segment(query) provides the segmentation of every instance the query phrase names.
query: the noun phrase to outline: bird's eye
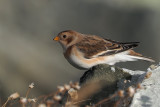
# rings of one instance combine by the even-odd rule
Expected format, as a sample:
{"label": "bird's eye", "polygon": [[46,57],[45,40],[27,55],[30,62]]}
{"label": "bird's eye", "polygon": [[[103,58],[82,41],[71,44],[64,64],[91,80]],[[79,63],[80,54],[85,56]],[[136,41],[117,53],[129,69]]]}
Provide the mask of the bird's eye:
{"label": "bird's eye", "polygon": [[63,38],[66,38],[66,35],[63,35]]}

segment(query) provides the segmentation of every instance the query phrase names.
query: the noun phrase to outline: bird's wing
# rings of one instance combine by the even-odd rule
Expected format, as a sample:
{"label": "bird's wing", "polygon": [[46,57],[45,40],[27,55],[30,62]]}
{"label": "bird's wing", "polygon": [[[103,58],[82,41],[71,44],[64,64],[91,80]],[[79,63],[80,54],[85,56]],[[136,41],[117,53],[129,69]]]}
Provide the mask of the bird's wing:
{"label": "bird's wing", "polygon": [[85,36],[83,40],[76,44],[76,46],[80,52],[81,51],[84,55],[84,57],[89,59],[94,57],[103,56],[112,55],[118,53],[123,52],[127,50],[131,49],[137,46],[138,46],[138,42],[133,42],[123,43],[107,39],[103,39],[96,36]]}

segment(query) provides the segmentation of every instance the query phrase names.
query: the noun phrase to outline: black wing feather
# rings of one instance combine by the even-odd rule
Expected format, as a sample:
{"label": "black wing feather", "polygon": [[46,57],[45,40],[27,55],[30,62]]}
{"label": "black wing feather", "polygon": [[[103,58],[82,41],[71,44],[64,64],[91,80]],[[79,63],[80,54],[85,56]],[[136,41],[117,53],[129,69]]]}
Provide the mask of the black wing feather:
{"label": "black wing feather", "polygon": [[[109,51],[98,56],[103,56],[110,55],[118,53],[123,52],[130,49],[134,48],[138,46],[139,42],[125,42],[125,43],[112,40],[108,39],[104,39],[113,43],[112,46],[107,47],[110,48],[108,49],[112,51]],[[116,47],[113,45],[118,45]]]}

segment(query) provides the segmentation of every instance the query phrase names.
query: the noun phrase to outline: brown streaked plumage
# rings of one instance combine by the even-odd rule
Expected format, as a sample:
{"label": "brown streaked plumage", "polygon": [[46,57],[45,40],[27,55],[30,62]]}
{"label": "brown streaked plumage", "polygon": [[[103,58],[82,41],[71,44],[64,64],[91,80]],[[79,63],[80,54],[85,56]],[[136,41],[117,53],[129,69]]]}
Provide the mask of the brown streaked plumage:
{"label": "brown streaked plumage", "polygon": [[64,55],[67,60],[74,66],[80,69],[88,69],[98,64],[102,64],[104,63],[112,65],[118,62],[133,61],[137,60],[138,59],[154,62],[152,59],[144,57],[140,54],[132,50],[133,48],[138,46],[138,42],[131,42],[123,43],[115,41],[108,39],[104,39],[100,37],[94,35],[90,35],[82,34],[78,32],[71,30],[66,30],[68,31],[63,31],[58,34],[59,35],[55,37],[54,40],[58,41],[62,46],[64,51]]}

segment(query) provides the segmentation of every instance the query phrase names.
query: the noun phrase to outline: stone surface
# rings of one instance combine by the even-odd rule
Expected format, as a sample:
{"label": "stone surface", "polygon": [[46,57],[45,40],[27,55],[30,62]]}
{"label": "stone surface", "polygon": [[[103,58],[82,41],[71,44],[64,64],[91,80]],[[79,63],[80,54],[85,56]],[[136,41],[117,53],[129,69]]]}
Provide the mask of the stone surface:
{"label": "stone surface", "polygon": [[140,83],[144,80],[142,78],[140,82],[140,80],[138,81],[138,80],[140,76],[145,74],[146,72],[147,71],[142,71],[138,70],[134,71],[124,68],[122,68],[124,72],[126,72],[130,74],[131,76],[131,80],[129,81],[126,82],[128,83],[124,83],[124,80],[119,80],[121,81],[117,82],[117,85],[118,89],[126,90],[127,87],[132,86],[136,86],[138,82],[139,84]]}
{"label": "stone surface", "polygon": [[128,71],[121,68],[115,66],[111,66],[106,64],[102,64],[100,65],[94,66],[94,67],[84,73],[84,74],[80,79],[80,84],[82,85],[87,83],[91,81],[93,82],[94,81],[105,80],[106,84],[117,81],[123,78],[129,78],[131,77],[130,72],[125,72]]}
{"label": "stone surface", "polygon": [[159,94],[160,90],[160,66],[156,68],[155,66],[154,70],[149,69],[147,70],[151,70],[147,72],[152,72],[152,73],[151,77],[147,78],[145,78],[145,75],[147,74],[143,74],[139,77],[138,82],[143,82],[141,83],[142,89],[138,90],[135,94],[132,101],[131,106],[132,107],[160,107],[160,92]]}
{"label": "stone surface", "polygon": [[[113,94],[114,94],[115,91],[118,90],[117,83],[118,81],[126,79],[131,79],[131,75],[127,72],[126,72],[122,69],[118,67],[108,65],[104,64],[100,65],[98,65],[87,71],[84,74],[80,79],[80,83],[82,88],[81,89],[79,93],[81,101],[83,99],[91,99],[90,101],[86,101],[84,104],[84,105],[89,104],[95,104],[100,101],[108,97]],[[115,102],[114,100],[101,105],[102,106],[107,107],[105,106],[110,106],[116,103]]]}
{"label": "stone surface", "polygon": [[[160,98],[160,93],[159,95],[160,89],[160,69],[159,65],[153,65],[145,71],[134,71],[123,68],[124,69],[114,66],[107,65],[105,64],[101,64],[103,65],[98,65],[85,72],[81,78],[80,77],[80,82],[81,88],[78,92],[78,98],[77,102],[83,101],[84,102],[77,104],[81,107],[85,106],[86,105],[93,105],[98,103],[98,102],[110,97],[114,94],[120,89],[126,92],[124,93],[128,93],[127,92],[128,87],[132,86],[134,89],[139,83],[141,84],[141,88],[136,91],[133,97],[124,97],[121,101],[117,107],[129,107],[127,106],[134,107],[160,107],[160,102],[159,104]],[[117,96],[100,105],[102,107],[110,107],[115,106],[115,105],[119,99],[119,97]],[[152,75],[147,75],[148,73]],[[125,100],[126,101],[128,102],[126,104]],[[126,81],[128,82],[123,82]]]}

